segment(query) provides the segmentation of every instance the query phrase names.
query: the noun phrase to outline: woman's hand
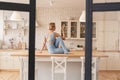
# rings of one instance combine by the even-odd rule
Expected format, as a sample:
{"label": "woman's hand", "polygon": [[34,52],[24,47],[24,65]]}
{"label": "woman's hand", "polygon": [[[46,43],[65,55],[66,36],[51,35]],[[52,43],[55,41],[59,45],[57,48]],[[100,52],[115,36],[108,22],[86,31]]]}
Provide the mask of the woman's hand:
{"label": "woman's hand", "polygon": [[44,50],[46,42],[46,38],[44,38],[43,44],[41,50],[40,48],[40,52],[41,54],[43,49]]}

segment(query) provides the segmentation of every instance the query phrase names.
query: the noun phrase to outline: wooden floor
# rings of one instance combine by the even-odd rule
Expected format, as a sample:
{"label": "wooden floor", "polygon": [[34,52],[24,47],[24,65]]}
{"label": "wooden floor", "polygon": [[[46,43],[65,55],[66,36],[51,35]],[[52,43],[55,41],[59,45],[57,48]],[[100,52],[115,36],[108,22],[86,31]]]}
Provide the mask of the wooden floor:
{"label": "wooden floor", "polygon": [[[98,76],[99,80],[120,80],[120,71],[100,71],[99,74],[99,78]],[[20,76],[19,72],[10,72],[6,71],[5,73],[5,71],[1,71],[0,74],[0,80],[20,80]]]}
{"label": "wooden floor", "polygon": [[7,71],[0,71],[0,80],[20,80],[20,76],[19,72]]}
{"label": "wooden floor", "polygon": [[98,75],[98,79],[101,80],[120,80],[120,71],[100,71]]}

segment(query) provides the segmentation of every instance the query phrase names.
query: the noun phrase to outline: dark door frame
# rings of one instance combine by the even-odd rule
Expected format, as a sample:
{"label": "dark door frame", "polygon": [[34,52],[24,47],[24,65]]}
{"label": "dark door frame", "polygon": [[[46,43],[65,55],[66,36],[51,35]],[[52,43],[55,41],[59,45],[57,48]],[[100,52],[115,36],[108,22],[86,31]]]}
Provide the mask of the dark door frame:
{"label": "dark door frame", "polygon": [[[85,41],[85,80],[92,80],[91,75],[91,69],[92,53],[92,23],[93,11],[119,11],[120,9],[120,2],[112,3],[94,3],[93,5],[93,0],[86,0],[86,26]],[[18,3],[4,2],[0,2],[0,9],[3,10],[11,10],[22,11],[26,11],[30,13],[29,18],[30,16],[29,25],[30,25],[29,30],[29,68],[28,72],[29,76],[28,79],[31,80],[35,80],[35,21],[36,17],[35,19],[36,9],[36,0],[30,0],[30,4],[22,4]]]}
{"label": "dark door frame", "polygon": [[36,13],[36,0],[30,0],[30,4],[24,4],[18,3],[8,2],[4,2],[0,1],[0,10],[11,10],[20,11],[29,12],[29,19],[30,17],[29,22],[29,26],[30,24],[29,29],[29,65],[28,63],[29,67],[28,70],[29,68],[28,73],[28,80],[35,80],[35,27]]}
{"label": "dark door frame", "polygon": [[92,64],[91,66],[92,60],[92,24],[93,16],[93,12],[97,12],[110,11],[120,11],[120,2],[114,2],[110,3],[112,2],[106,3],[93,3],[93,0],[86,0],[86,24],[85,39],[85,80],[92,80],[92,75],[91,71],[92,73],[91,69],[92,70],[91,68]]}

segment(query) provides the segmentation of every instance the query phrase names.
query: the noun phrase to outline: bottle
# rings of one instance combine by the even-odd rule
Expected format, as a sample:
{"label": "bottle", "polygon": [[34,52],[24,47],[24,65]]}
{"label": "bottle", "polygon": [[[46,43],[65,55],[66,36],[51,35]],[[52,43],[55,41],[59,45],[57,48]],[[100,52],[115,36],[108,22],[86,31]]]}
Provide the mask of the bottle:
{"label": "bottle", "polygon": [[24,51],[26,46],[25,42],[22,42],[22,48]]}
{"label": "bottle", "polygon": [[18,44],[18,49],[22,49],[22,44],[20,40]]}

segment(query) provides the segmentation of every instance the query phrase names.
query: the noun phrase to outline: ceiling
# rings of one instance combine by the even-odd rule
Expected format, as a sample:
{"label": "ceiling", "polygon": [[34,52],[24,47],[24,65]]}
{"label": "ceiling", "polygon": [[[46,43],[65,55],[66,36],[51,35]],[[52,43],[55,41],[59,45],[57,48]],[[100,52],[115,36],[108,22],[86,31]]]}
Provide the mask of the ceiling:
{"label": "ceiling", "polygon": [[[85,0],[54,0],[54,2],[52,6],[50,6],[50,0],[36,0],[37,7],[71,7],[75,8],[73,7],[80,8],[82,7],[83,8],[85,4]],[[1,1],[10,2],[23,3],[29,3],[29,0],[0,0]]]}
{"label": "ceiling", "polygon": [[54,0],[53,4],[54,5],[50,6],[50,2],[49,4],[50,0],[37,0],[37,6],[39,7],[75,7],[79,8],[80,7],[84,7],[85,3],[85,0]]}
{"label": "ceiling", "polygon": [[[75,8],[73,7],[80,8],[85,8],[85,1],[87,0],[54,0],[53,6],[50,6],[50,0],[36,0],[37,7],[70,7]],[[0,1],[11,2],[24,3],[29,3],[30,0],[0,0]],[[93,4],[94,2],[96,3],[100,3],[103,2],[101,3],[110,2],[120,2],[120,0],[93,0]]]}

